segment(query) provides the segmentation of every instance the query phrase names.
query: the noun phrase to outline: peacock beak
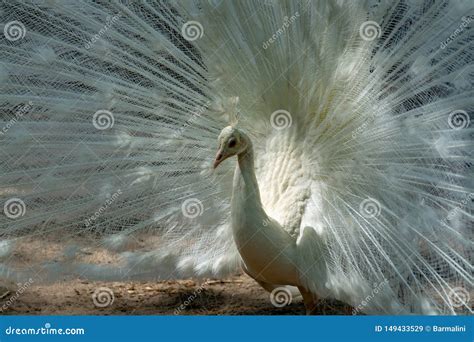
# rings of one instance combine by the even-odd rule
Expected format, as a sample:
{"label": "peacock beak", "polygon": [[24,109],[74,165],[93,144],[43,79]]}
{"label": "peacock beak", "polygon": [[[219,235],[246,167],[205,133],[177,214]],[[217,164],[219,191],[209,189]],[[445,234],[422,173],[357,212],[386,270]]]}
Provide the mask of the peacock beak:
{"label": "peacock beak", "polygon": [[222,150],[223,149],[219,149],[217,153],[213,164],[213,168],[216,169],[219,164],[224,160]]}

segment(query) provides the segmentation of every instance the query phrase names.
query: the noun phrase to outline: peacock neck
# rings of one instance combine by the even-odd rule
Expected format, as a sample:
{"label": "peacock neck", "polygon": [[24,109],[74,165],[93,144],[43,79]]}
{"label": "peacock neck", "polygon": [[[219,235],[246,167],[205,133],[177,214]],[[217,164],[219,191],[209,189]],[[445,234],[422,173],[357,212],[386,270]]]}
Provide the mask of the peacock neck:
{"label": "peacock neck", "polygon": [[238,196],[241,201],[245,201],[250,205],[255,205],[261,208],[260,194],[254,167],[254,154],[252,145],[249,139],[248,140],[247,148],[238,155],[238,162],[234,176],[234,197]]}

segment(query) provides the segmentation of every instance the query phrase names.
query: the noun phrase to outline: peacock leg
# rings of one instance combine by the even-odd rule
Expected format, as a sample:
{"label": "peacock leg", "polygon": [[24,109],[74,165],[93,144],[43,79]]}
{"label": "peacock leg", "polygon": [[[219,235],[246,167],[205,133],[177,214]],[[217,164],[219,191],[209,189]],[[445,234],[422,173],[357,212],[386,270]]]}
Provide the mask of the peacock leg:
{"label": "peacock leg", "polygon": [[303,287],[298,287],[299,290],[303,298],[303,300],[306,310],[306,315],[311,315],[316,314],[317,297]]}

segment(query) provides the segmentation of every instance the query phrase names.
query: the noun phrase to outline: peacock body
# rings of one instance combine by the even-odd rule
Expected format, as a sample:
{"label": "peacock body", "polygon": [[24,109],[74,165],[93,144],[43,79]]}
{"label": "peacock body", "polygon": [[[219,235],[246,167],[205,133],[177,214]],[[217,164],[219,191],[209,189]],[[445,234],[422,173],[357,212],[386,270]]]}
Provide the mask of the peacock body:
{"label": "peacock body", "polygon": [[[340,299],[368,313],[473,313],[469,299],[473,284],[472,173],[473,132],[470,117],[474,108],[473,73],[473,3],[469,1],[292,1],[68,2],[1,2],[0,15],[4,28],[0,52],[0,145],[0,198],[4,215],[0,217],[0,273],[2,278],[56,280],[74,276],[95,279],[157,279],[222,276],[243,268],[261,284],[299,286],[315,296]],[[253,162],[244,171],[229,160],[212,169],[221,131],[229,124],[252,145]]]}

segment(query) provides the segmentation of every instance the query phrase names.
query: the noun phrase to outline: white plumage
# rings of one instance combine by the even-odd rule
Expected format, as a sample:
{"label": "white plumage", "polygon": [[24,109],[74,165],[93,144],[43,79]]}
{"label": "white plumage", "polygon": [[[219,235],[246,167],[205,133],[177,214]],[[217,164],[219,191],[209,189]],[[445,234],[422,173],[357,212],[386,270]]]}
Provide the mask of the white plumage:
{"label": "white plumage", "polygon": [[[73,275],[109,279],[219,276],[239,269],[242,258],[249,274],[262,283],[300,286],[317,296],[341,299],[368,313],[445,313],[472,312],[469,300],[458,300],[472,291],[472,208],[473,188],[472,165],[473,58],[472,1],[417,1],[408,2],[280,1],[241,1],[121,3],[64,2],[46,1],[41,4],[3,2],[0,17],[5,29],[0,51],[2,90],[0,96],[0,198],[5,215],[0,217],[0,275],[18,280],[34,273],[50,280]],[[244,134],[253,145],[254,164],[248,174],[260,196],[239,198],[238,188],[246,188],[237,172],[232,200],[234,162],[226,161],[215,171],[211,169],[220,131],[237,117],[237,132]]]}

